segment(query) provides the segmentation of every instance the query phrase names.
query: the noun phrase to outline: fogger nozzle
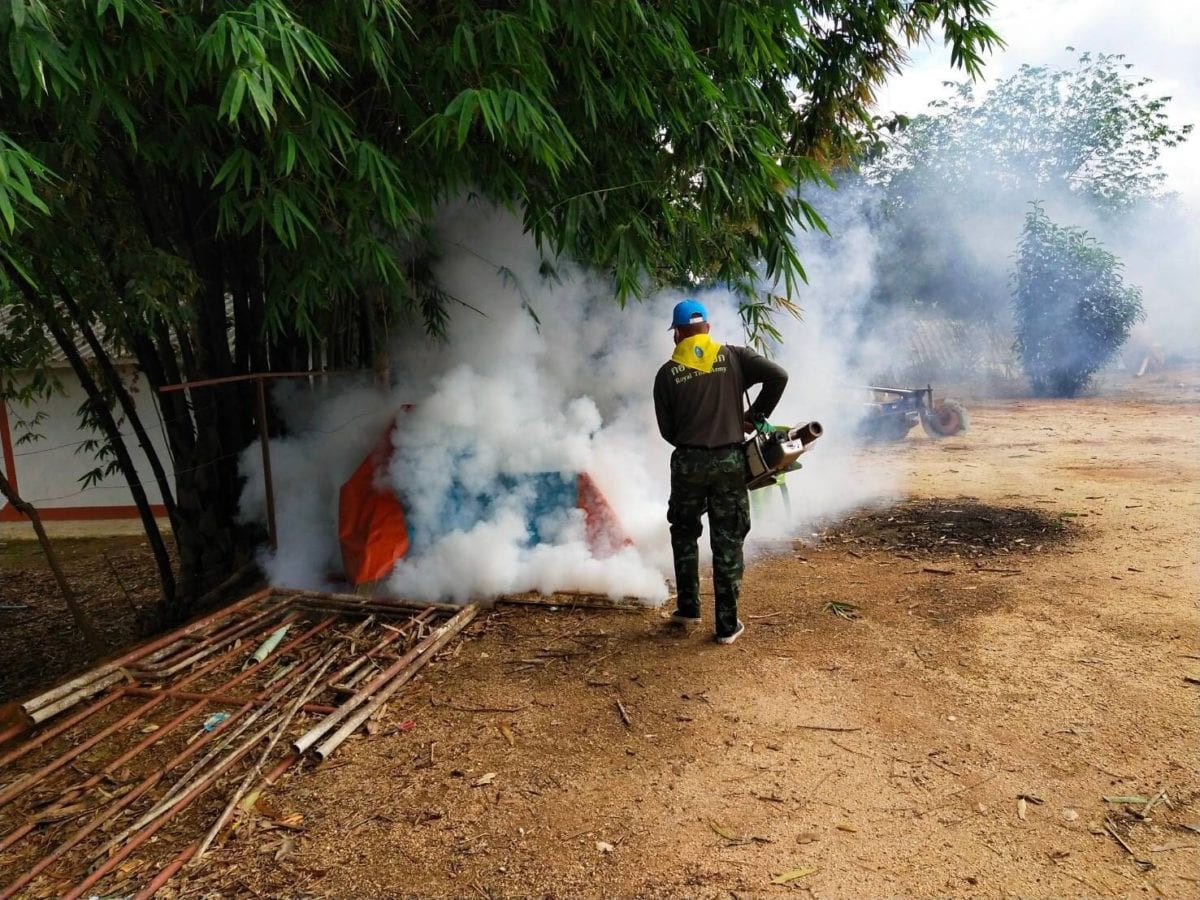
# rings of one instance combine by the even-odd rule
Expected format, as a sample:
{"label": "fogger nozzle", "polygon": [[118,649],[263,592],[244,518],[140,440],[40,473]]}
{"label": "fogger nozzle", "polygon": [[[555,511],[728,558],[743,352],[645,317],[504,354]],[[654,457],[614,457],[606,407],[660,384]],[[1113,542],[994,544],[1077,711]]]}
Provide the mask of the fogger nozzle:
{"label": "fogger nozzle", "polygon": [[811,421],[791,429],[788,433],[788,440],[800,440],[805,447],[823,435],[823,427],[818,421]]}

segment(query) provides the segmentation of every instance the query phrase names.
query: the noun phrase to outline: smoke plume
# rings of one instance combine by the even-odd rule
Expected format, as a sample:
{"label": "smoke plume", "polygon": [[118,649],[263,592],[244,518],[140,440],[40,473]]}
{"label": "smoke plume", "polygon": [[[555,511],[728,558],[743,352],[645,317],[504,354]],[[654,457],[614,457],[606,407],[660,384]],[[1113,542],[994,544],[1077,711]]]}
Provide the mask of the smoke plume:
{"label": "smoke plume", "polygon": [[[272,396],[287,418],[289,436],[270,441],[281,546],[263,559],[272,583],[298,587],[338,586],[337,500],[339,487],[392,423],[396,424],[386,478],[405,506],[412,548],[387,579],[387,593],[420,599],[464,601],[523,591],[583,591],[660,603],[673,573],[665,511],[669,487],[669,446],[658,436],[651,397],[654,374],[674,349],[667,326],[673,304],[694,295],[708,306],[714,336],[726,343],[746,343],[736,298],[726,291],[666,291],[620,310],[605,280],[565,260],[554,260],[551,270],[513,216],[475,200],[454,204],[440,216],[435,278],[453,306],[444,342],[426,338],[419,323],[402,324],[395,335],[391,389],[327,386],[316,391],[293,388]],[[755,492],[753,543],[809,534],[814,524],[887,495],[892,477],[873,468],[871,479],[856,465],[853,432],[863,397],[849,387],[862,379],[853,368],[856,314],[870,292],[873,239],[865,225],[851,225],[838,240],[812,234],[798,237],[810,273],[801,320],[780,321],[784,340],[769,351],[790,373],[790,384],[771,421],[790,424],[816,419],[825,425],[826,434],[803,459],[804,469],[788,477],[788,497],[773,489]],[[632,543],[599,559],[588,547],[582,512],[561,501],[582,471],[600,488]],[[258,447],[250,447],[241,459],[247,482],[240,509],[244,520],[263,521],[264,493]]]}

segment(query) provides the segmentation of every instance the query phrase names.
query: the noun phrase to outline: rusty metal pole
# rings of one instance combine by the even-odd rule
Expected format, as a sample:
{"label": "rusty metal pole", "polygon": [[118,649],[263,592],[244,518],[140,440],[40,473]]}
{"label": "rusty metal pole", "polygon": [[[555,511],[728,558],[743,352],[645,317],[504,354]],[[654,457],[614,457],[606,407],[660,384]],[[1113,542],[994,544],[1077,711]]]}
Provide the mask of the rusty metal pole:
{"label": "rusty metal pole", "polygon": [[262,455],[269,543],[272,550],[278,550],[278,544],[269,445],[267,414],[267,409],[264,378],[259,377],[255,379],[257,393],[258,411],[257,415]]}

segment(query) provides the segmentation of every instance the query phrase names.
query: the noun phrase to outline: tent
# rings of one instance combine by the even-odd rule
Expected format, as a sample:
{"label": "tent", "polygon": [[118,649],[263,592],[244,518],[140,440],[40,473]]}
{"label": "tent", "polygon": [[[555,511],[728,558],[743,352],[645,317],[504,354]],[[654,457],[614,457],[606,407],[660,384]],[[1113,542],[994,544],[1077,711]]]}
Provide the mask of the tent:
{"label": "tent", "polygon": [[[355,586],[383,579],[398,561],[412,550],[419,553],[421,540],[411,538],[403,504],[381,474],[392,455],[394,424],[355,470],[339,491],[339,536],[345,576]],[[551,472],[517,476],[505,476],[498,480],[489,493],[468,492],[456,482],[449,499],[445,532],[457,528],[466,529],[490,514],[502,493],[518,490],[532,492],[530,507],[541,516],[571,507],[584,510],[586,539],[592,554],[600,558],[610,556],[632,543],[594,479],[585,472],[569,474]],[[537,517],[527,523],[530,543],[542,542]]]}

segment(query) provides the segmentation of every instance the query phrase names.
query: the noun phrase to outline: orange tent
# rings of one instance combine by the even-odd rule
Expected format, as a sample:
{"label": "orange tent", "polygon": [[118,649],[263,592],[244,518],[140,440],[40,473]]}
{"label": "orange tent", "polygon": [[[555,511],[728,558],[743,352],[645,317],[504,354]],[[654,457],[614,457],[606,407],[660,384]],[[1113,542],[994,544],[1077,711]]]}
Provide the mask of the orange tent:
{"label": "orange tent", "polygon": [[585,526],[587,543],[594,556],[601,558],[613,555],[625,546],[632,546],[632,541],[624,531],[610,505],[590,475],[581,472],[577,479],[577,506],[585,511]]}
{"label": "orange tent", "polygon": [[392,452],[393,425],[342,486],[339,493],[339,537],[345,575],[354,586],[383,578],[408,551],[409,537],[403,506],[390,487],[382,483],[379,477],[380,468],[385,468]]}

